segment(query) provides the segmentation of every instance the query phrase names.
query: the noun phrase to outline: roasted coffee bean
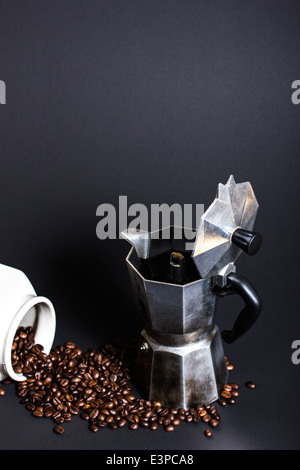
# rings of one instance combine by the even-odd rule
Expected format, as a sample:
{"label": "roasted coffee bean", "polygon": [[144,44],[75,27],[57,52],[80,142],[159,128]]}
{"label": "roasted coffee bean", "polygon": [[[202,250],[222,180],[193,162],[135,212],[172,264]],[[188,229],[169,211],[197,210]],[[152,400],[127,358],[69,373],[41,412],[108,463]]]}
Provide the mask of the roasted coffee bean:
{"label": "roasted coffee bean", "polygon": [[99,427],[94,424],[90,424],[89,427],[90,430],[95,433],[96,432],[99,430]]}
{"label": "roasted coffee bean", "polygon": [[159,425],[158,424],[157,422],[152,422],[149,427],[151,430],[157,430]]}
{"label": "roasted coffee bean", "polygon": [[231,393],[225,390],[221,393],[221,396],[226,399],[229,399],[231,397]]}
{"label": "roasted coffee bean", "polygon": [[185,417],[185,421],[188,422],[192,422],[193,420],[193,416],[192,415],[188,415]]}
{"label": "roasted coffee bean", "polygon": [[4,396],[6,392],[5,391],[4,389],[0,388],[0,396]]}
{"label": "roasted coffee bean", "polygon": [[121,419],[119,420],[117,425],[119,426],[117,427],[124,427],[127,423],[126,419],[122,418],[124,419]]}
{"label": "roasted coffee bean", "polygon": [[215,419],[211,419],[213,420],[210,420],[209,425],[213,427],[214,427],[218,426],[219,422],[219,421]]}
{"label": "roasted coffee bean", "polygon": [[140,421],[139,426],[143,428],[148,428],[150,425],[148,421]]}
{"label": "roasted coffee bean", "polygon": [[72,416],[71,413],[65,412],[66,413],[62,413],[64,414],[62,415],[65,422],[68,422],[72,420]]}
{"label": "roasted coffee bean", "polygon": [[52,414],[52,418],[55,420],[61,416],[61,413],[58,411],[56,411]]}
{"label": "roasted coffee bean", "polygon": [[8,378],[2,380],[2,384],[7,385],[11,384],[12,382],[12,380]]}
{"label": "roasted coffee bean", "polygon": [[134,402],[135,401],[135,397],[132,395],[127,395],[127,400],[130,402]]}
{"label": "roasted coffee bean", "polygon": [[109,429],[113,430],[117,429],[118,426],[117,425],[115,422],[112,422],[108,424]]}
{"label": "roasted coffee bean", "polygon": [[137,430],[139,426],[137,423],[132,423],[134,424],[129,425],[129,429],[132,430]]}
{"label": "roasted coffee bean", "polygon": [[164,426],[165,431],[170,432],[174,431],[175,429],[176,428],[172,425],[171,424]]}
{"label": "roasted coffee bean", "polygon": [[236,400],[233,398],[229,398],[228,400],[227,398],[227,403],[231,405],[232,405],[236,404]]}
{"label": "roasted coffee bean", "polygon": [[58,434],[63,434],[64,432],[64,428],[62,426],[58,425],[54,427],[54,432]]}
{"label": "roasted coffee bean", "polygon": [[105,421],[106,415],[105,415],[101,413],[99,413],[97,417],[97,420],[100,421]]}
{"label": "roasted coffee bean", "polygon": [[77,402],[76,400],[75,406],[78,408],[80,408],[84,406],[85,404],[84,400],[78,400]]}
{"label": "roasted coffee bean", "polygon": [[204,431],[205,436],[207,437],[211,437],[213,433],[212,432],[212,431],[208,429]]}
{"label": "roasted coffee bean", "polygon": [[222,406],[226,406],[227,404],[226,400],[221,398],[219,398],[218,403]]}
{"label": "roasted coffee bean", "polygon": [[205,414],[207,415],[203,416],[202,420],[204,423],[208,423],[212,418],[209,414]]}
{"label": "roasted coffee bean", "polygon": [[99,420],[97,424],[99,428],[100,427],[107,427],[108,426],[108,422],[107,424],[104,420],[104,422],[99,422]]}
{"label": "roasted coffee bean", "polygon": [[99,410],[97,409],[93,409],[90,413],[90,418],[96,418],[98,415],[99,414]]}
{"label": "roasted coffee bean", "polygon": [[30,411],[34,411],[36,407],[35,406],[33,403],[28,403],[26,406],[26,408]]}
{"label": "roasted coffee bean", "polygon": [[246,387],[252,389],[253,389],[257,386],[256,385],[254,382],[248,381],[250,382],[246,382]]}
{"label": "roasted coffee bean", "polygon": [[74,406],[70,406],[69,408],[69,412],[73,415],[75,415],[79,414],[79,410],[78,408]]}
{"label": "roasted coffee bean", "polygon": [[60,381],[60,386],[65,387],[69,384],[69,380],[65,378],[62,378]]}
{"label": "roasted coffee bean", "polygon": [[155,414],[149,418],[149,421],[152,422],[157,421],[158,417],[159,416]]}
{"label": "roasted coffee bean", "polygon": [[213,415],[217,413],[218,410],[216,406],[212,406],[209,410],[209,414]]}
{"label": "roasted coffee bean", "polygon": [[65,421],[64,420],[63,416],[60,416],[55,419],[54,420],[55,423],[57,424],[61,424]]}
{"label": "roasted coffee bean", "polygon": [[116,382],[118,377],[116,374],[111,374],[110,377],[109,376],[111,382]]}
{"label": "roasted coffee bean", "polygon": [[231,385],[232,389],[237,390],[239,389],[239,384],[235,383],[230,383],[230,387]]}
{"label": "roasted coffee bean", "polygon": [[223,386],[223,390],[230,391],[232,390],[232,385],[228,384],[226,384]]}
{"label": "roasted coffee bean", "polygon": [[153,407],[161,408],[162,406],[160,402],[154,401],[153,403]]}

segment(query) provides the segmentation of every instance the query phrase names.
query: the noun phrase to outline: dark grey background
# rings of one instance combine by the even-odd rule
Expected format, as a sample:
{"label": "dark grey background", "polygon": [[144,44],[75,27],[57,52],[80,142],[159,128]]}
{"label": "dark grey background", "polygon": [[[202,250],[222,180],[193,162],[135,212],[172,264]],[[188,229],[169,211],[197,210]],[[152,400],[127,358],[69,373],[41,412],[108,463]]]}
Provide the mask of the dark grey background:
{"label": "dark grey background", "polygon": [[[0,77],[7,85],[7,104],[0,107],[0,241],[1,263],[24,270],[39,294],[49,297],[55,305],[57,317],[56,346],[72,339],[83,349],[95,347],[119,337],[135,338],[139,334],[141,323],[137,316],[125,263],[128,246],[121,240],[100,241],[96,236],[96,208],[103,203],[118,205],[118,195],[128,195],[128,204],[139,202],[149,207],[151,203],[211,204],[218,184],[233,174],[237,182],[250,180],[260,204],[256,227],[264,236],[264,247],[255,258],[241,257],[237,263],[238,272],[248,277],[260,292],[264,306],[260,319],[247,335],[224,349],[236,367],[230,378],[243,385],[238,405],[221,411],[222,422],[211,441],[203,436],[204,425],[183,425],[173,433],[127,430],[90,432],[84,422],[78,418],[67,424],[64,436],[54,435],[51,420],[39,420],[18,403],[13,385],[6,387],[7,393],[0,401],[0,449],[9,449],[299,449],[299,407],[300,367],[291,363],[292,341],[300,338],[299,297],[299,143],[300,106],[291,103],[291,83],[300,78],[300,5],[298,0],[275,1],[109,0],[0,0]],[[220,327],[230,327],[241,306],[237,298],[224,299],[216,319]],[[257,388],[250,392],[243,384],[247,379],[257,381]]]}

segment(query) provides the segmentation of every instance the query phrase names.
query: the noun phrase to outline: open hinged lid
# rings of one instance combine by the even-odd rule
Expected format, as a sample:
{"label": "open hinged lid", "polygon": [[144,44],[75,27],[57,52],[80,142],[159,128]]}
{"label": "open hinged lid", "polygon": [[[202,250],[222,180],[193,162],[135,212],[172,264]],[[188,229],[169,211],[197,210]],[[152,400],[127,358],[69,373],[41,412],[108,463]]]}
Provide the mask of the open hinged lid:
{"label": "open hinged lid", "polygon": [[237,184],[231,175],[226,184],[219,184],[216,198],[201,218],[194,245],[192,255],[195,264],[201,277],[204,278],[211,276],[224,276],[235,270],[234,263],[243,250],[251,255],[256,253],[261,245],[262,239],[261,234],[250,232],[253,228],[258,208],[258,203],[254,194],[251,184],[247,182]]}

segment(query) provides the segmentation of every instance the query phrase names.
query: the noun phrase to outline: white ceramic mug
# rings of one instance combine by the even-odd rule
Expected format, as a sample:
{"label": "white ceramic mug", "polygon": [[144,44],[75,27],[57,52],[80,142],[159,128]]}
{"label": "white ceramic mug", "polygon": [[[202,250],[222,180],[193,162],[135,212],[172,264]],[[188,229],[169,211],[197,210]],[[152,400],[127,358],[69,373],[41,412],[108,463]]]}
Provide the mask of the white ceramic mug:
{"label": "white ceramic mug", "polygon": [[54,308],[49,299],[37,295],[32,285],[29,280],[23,272],[17,269],[0,264],[0,381],[8,376],[15,381],[23,381],[27,379],[24,375],[15,373],[12,365],[11,358],[12,346],[16,332],[19,326],[27,327],[32,326],[34,330],[35,342],[42,345],[46,354],[50,352],[54,340],[56,325],[56,317]]}

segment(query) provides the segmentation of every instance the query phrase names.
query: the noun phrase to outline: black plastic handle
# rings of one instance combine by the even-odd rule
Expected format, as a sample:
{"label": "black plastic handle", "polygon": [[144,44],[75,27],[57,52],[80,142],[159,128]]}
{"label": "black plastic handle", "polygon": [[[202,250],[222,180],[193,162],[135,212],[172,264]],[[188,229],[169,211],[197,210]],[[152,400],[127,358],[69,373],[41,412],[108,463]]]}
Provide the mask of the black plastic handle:
{"label": "black plastic handle", "polygon": [[232,330],[225,330],[221,333],[223,338],[226,343],[232,343],[235,341],[248,331],[256,321],[261,311],[262,305],[260,297],[252,285],[246,278],[236,274],[237,273],[232,273],[227,276],[228,284],[223,288],[217,287],[215,291],[220,297],[231,294],[239,294],[245,303],[245,307],[241,311],[236,320]]}
{"label": "black plastic handle", "polygon": [[237,228],[233,233],[230,241],[240,248],[249,255],[252,256],[256,254],[262,246],[263,238],[261,234],[256,232],[249,231],[241,228]]}

